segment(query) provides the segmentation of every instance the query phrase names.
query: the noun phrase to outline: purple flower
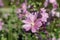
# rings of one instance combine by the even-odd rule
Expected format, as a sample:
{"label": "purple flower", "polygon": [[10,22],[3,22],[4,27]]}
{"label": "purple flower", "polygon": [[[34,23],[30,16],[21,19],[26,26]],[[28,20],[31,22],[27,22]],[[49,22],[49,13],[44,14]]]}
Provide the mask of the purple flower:
{"label": "purple flower", "polygon": [[54,3],[52,4],[53,8],[57,9],[58,7],[58,3]]}
{"label": "purple flower", "polygon": [[0,7],[3,7],[4,5],[2,1],[3,0],[0,0]]}
{"label": "purple flower", "polygon": [[26,12],[27,8],[27,7],[26,3],[24,3],[21,5],[23,12]]}
{"label": "purple flower", "polygon": [[56,0],[45,0],[44,5],[44,7],[47,7],[49,3],[51,3],[53,7],[53,8],[57,8],[58,6],[58,4]]}
{"label": "purple flower", "polygon": [[19,19],[21,19],[25,16],[26,17],[30,14],[26,9],[25,13],[24,11],[21,11],[23,10],[19,8],[14,12],[16,12]]}
{"label": "purple flower", "polygon": [[56,0],[49,0],[50,3],[52,3],[53,8],[57,8],[58,6],[58,4]]}
{"label": "purple flower", "polygon": [[47,22],[47,20],[48,16],[49,18],[48,13],[41,13],[42,16],[41,21],[43,22]]}
{"label": "purple flower", "polygon": [[46,9],[44,8],[42,8],[40,9],[41,13],[47,12],[46,11]]}
{"label": "purple flower", "polygon": [[53,17],[54,15],[55,17],[56,11],[54,10],[57,10],[53,8],[51,11]]}
{"label": "purple flower", "polygon": [[37,29],[38,31],[40,26],[41,28],[42,24],[41,22],[38,18],[37,20],[37,15],[36,14],[32,15],[34,14],[29,14],[28,17],[29,18],[27,18],[21,22],[25,23],[23,26],[23,28],[27,31],[31,30],[33,33],[37,32]]}
{"label": "purple flower", "polygon": [[45,0],[44,5],[44,7],[47,7],[49,3],[49,0]]}
{"label": "purple flower", "polygon": [[43,17],[39,19],[43,22],[47,22],[47,18],[49,17],[48,13],[46,13],[46,9],[42,8],[41,9],[42,12],[40,13],[42,16]]}

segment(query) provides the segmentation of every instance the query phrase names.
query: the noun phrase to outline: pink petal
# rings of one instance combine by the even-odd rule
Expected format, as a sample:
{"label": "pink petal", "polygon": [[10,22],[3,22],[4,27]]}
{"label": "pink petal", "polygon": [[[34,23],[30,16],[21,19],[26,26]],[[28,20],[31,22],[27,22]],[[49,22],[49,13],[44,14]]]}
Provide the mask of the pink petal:
{"label": "pink petal", "polygon": [[48,0],[45,0],[44,5],[44,7],[47,7],[48,5]]}
{"label": "pink petal", "polygon": [[52,4],[53,8],[57,9],[58,7],[58,3],[57,2]]}
{"label": "pink petal", "polygon": [[34,34],[37,30],[33,27],[32,26],[31,30]]}
{"label": "pink petal", "polygon": [[2,0],[0,0],[0,6],[3,7],[4,5]]}
{"label": "pink petal", "polygon": [[29,31],[31,29],[31,25],[30,24],[26,24],[22,26],[26,31]]}
{"label": "pink petal", "polygon": [[47,22],[47,21],[48,16],[49,18],[48,13],[41,13],[42,16],[41,21]]}
{"label": "pink petal", "polygon": [[31,22],[29,18],[25,19],[27,20],[22,20],[23,24],[24,23],[30,24]]}
{"label": "pink petal", "polygon": [[34,27],[36,30],[40,30],[39,29],[42,25],[41,21],[39,20],[38,19],[35,23]]}
{"label": "pink petal", "polygon": [[44,8],[39,9],[44,13],[46,12],[46,9]]}
{"label": "pink petal", "polygon": [[55,0],[49,0],[50,3],[55,3],[57,1]]}
{"label": "pink petal", "polygon": [[21,5],[24,12],[26,11],[27,7],[25,3],[24,3]]}
{"label": "pink petal", "polygon": [[55,9],[53,9],[51,10],[52,16],[55,16],[56,13]]}
{"label": "pink petal", "polygon": [[19,14],[18,17],[20,19],[22,19],[24,15],[23,14]]}
{"label": "pink petal", "polygon": [[37,24],[37,28],[38,27],[42,26],[42,22],[38,19],[37,20],[35,23],[36,26]]}
{"label": "pink petal", "polygon": [[47,19],[45,18],[41,18],[42,23],[43,22],[47,22]]}
{"label": "pink petal", "polygon": [[30,14],[29,17],[32,22],[34,22],[36,20],[37,16],[32,14]]}

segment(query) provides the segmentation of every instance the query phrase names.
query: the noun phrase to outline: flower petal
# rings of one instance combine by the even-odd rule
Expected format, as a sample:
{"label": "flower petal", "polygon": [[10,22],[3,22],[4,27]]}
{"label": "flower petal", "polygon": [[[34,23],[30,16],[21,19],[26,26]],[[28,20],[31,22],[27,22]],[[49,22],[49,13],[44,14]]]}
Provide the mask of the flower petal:
{"label": "flower petal", "polygon": [[37,15],[36,14],[32,15],[34,14],[31,14],[28,16],[33,23],[36,19],[37,17]]}
{"label": "flower petal", "polygon": [[38,27],[42,26],[42,24],[40,20],[37,20],[35,23],[36,26]]}
{"label": "flower petal", "polygon": [[31,22],[29,18],[25,19],[27,20],[22,20],[23,24],[24,23],[30,24]]}
{"label": "flower petal", "polygon": [[32,26],[31,30],[34,34],[37,30],[33,27]]}
{"label": "flower petal", "polygon": [[26,24],[22,26],[26,31],[29,31],[31,29],[31,25],[30,24]]}

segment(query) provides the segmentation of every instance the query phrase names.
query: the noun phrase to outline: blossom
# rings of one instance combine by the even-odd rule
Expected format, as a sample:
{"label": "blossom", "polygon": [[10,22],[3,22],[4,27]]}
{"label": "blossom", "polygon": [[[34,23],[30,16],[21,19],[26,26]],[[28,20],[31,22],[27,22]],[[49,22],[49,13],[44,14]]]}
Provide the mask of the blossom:
{"label": "blossom", "polygon": [[41,21],[43,22],[47,22],[48,14],[46,13],[41,13],[42,16]]}
{"label": "blossom", "polygon": [[45,0],[44,5],[44,7],[47,7],[49,3],[51,3],[53,7],[53,8],[57,8],[58,6],[58,4],[56,0]]}
{"label": "blossom", "polygon": [[31,13],[26,10],[25,12],[21,10],[23,9],[19,8],[17,9],[15,10],[17,11],[15,11],[19,19],[22,19],[24,16],[25,18],[28,17],[28,15]]}
{"label": "blossom", "polygon": [[57,9],[52,9],[51,12],[52,16],[55,16],[56,12],[55,10]]}
{"label": "blossom", "polygon": [[58,3],[57,2],[52,4],[53,8],[57,9],[58,7]]}
{"label": "blossom", "polygon": [[27,31],[31,30],[33,33],[38,32],[36,31],[40,29],[38,28],[42,26],[42,24],[41,22],[38,18],[37,20],[37,16],[38,15],[34,14],[35,15],[31,14],[27,16],[29,17],[24,20],[21,22],[25,23],[23,26],[23,28]]}
{"label": "blossom", "polygon": [[49,0],[45,0],[44,5],[44,7],[47,7],[49,2]]}
{"label": "blossom", "polygon": [[42,15],[42,18],[39,19],[43,22],[47,22],[47,18],[49,17],[48,13],[46,13],[46,9],[45,8],[41,8],[41,12],[42,11],[40,14]]}
{"label": "blossom", "polygon": [[49,0],[50,3],[52,3],[53,8],[57,8],[58,6],[58,4],[56,0]]}
{"label": "blossom", "polygon": [[22,19],[23,15],[22,16],[21,9],[19,8],[17,9],[15,10],[17,11],[15,11],[19,19]]}
{"label": "blossom", "polygon": [[27,8],[27,7],[26,3],[24,3],[21,5],[23,12],[26,12]]}
{"label": "blossom", "polygon": [[0,0],[0,7],[3,7],[4,5],[2,1],[3,0]]}
{"label": "blossom", "polygon": [[45,8],[41,8],[40,11],[44,13],[45,11],[46,13],[46,9]]}

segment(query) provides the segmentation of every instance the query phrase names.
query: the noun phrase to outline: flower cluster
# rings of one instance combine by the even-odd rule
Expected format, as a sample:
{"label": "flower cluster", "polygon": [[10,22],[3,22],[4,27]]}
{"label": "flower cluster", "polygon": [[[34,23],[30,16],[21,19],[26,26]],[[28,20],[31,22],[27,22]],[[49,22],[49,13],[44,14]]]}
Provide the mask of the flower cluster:
{"label": "flower cluster", "polygon": [[[17,12],[19,19],[22,20],[22,21],[24,24],[22,27],[27,31],[31,30],[33,33],[37,32],[43,24],[47,23],[47,19],[49,18],[49,13],[53,15],[50,16],[54,16],[56,13],[56,11],[55,11],[58,7],[58,5],[56,1],[57,0],[51,0],[53,1],[49,0],[45,0],[44,5],[44,7],[42,9],[41,7],[39,11],[34,11],[34,10],[31,12],[27,10],[28,8],[27,4],[25,3],[24,3],[20,6],[22,7],[18,9]],[[53,7],[54,8],[50,11],[48,13],[46,7],[47,7],[49,3],[51,3]],[[24,18],[24,19],[23,20],[23,18]]]}
{"label": "flower cluster", "polygon": [[[22,10],[24,11],[21,13],[21,10],[20,9],[18,9],[20,11],[16,13],[19,14],[19,16],[22,21],[24,24],[23,27],[27,31],[31,30],[34,33],[37,32],[37,30],[39,30],[39,29],[45,22],[47,22],[47,19],[49,16],[48,16],[48,13],[47,13],[45,8],[41,8],[39,12],[29,12],[26,7],[26,4],[24,3],[22,4]],[[24,20],[22,20],[23,16],[26,18]],[[20,14],[19,13],[20,13]]]}
{"label": "flower cluster", "polygon": [[[39,14],[35,12],[36,13],[31,13],[28,15],[27,16],[25,20],[23,20],[21,21],[26,24],[23,25],[23,28],[27,31],[31,30],[33,32],[37,32],[35,31],[39,30],[40,27],[46,22],[47,22],[48,15],[49,14],[41,10],[42,12],[43,13],[39,13],[41,15],[39,15],[37,15]],[[41,16],[43,17],[38,17],[38,16],[42,15]],[[42,9],[44,9],[43,7]]]}
{"label": "flower cluster", "polygon": [[57,8],[58,6],[58,4],[56,0],[45,0],[44,5],[44,7],[47,7],[49,3],[51,3],[53,7],[53,8]]}

